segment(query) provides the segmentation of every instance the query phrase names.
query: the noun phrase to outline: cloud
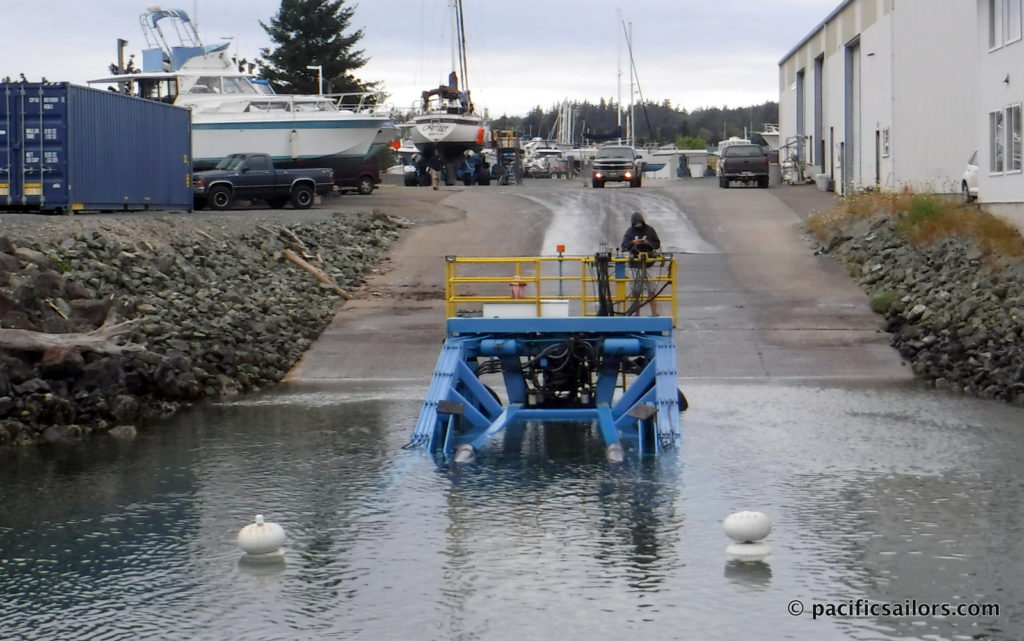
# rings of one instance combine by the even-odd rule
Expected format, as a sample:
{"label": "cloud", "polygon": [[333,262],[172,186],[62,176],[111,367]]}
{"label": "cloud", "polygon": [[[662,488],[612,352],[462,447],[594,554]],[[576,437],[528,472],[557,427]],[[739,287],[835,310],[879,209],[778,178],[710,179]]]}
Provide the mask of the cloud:
{"label": "cloud", "polygon": [[[644,98],[689,107],[754,104],[778,97],[777,61],[839,4],[837,0],[635,0],[627,5],[607,0],[522,0],[502,3],[473,1],[464,3],[471,80],[475,98],[495,113],[521,114],[537,104],[546,107],[564,99],[593,101],[617,97],[620,50],[623,79],[623,100],[628,101],[628,57],[623,42],[623,21],[632,23],[633,52]],[[34,3],[7,0],[0,28],[0,76],[25,72],[29,77],[78,82],[105,75],[115,56],[115,39],[127,38],[130,52],[139,53],[145,44],[137,19],[146,7],[137,0],[104,0],[60,4],[60,20]],[[446,78],[450,61],[450,20],[446,0],[365,0],[346,3],[356,9],[352,27],[365,30],[360,45],[372,62],[356,74],[365,80],[383,80],[399,108],[410,106],[422,90]],[[190,13],[198,7],[197,22],[208,44],[232,36],[232,51],[251,60],[270,43],[258,21],[269,21],[279,8],[281,0],[194,0],[180,4]]]}

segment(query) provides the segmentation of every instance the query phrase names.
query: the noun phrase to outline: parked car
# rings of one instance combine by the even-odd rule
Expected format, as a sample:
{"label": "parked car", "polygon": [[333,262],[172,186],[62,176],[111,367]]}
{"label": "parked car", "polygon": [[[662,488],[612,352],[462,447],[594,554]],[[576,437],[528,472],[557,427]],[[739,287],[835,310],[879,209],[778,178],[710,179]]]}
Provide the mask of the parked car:
{"label": "parked car", "polygon": [[760,145],[752,144],[733,144],[726,147],[721,153],[721,158],[718,164],[719,186],[723,188],[728,188],[731,181],[740,181],[747,183],[757,182],[758,187],[765,188],[769,187],[769,158],[764,149]]}
{"label": "parked car", "polygon": [[978,198],[978,188],[977,175],[978,169],[977,158],[978,152],[976,149],[968,159],[966,168],[963,174],[961,188],[962,198],[965,203],[970,203]]}
{"label": "parked car", "polygon": [[307,209],[312,206],[316,195],[325,195],[332,192],[334,184],[333,171],[327,168],[275,169],[271,157],[264,153],[236,153],[223,158],[214,169],[192,173],[192,183],[195,209],[201,209],[206,206],[216,210],[228,210],[235,199],[264,200],[275,210],[290,202],[295,209]]}
{"label": "parked car", "polygon": [[377,185],[381,183],[380,171],[379,166],[375,161],[362,164],[350,175],[335,176],[335,183],[340,193],[354,191],[359,194],[364,195],[372,194]]}

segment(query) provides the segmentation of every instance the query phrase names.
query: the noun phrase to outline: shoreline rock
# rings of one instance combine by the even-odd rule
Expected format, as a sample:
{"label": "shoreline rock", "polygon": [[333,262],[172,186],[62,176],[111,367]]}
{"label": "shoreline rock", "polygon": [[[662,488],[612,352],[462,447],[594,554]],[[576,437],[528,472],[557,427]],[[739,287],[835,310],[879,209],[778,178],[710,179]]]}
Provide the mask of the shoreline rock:
{"label": "shoreline rock", "polygon": [[818,251],[832,254],[843,263],[865,291],[874,297],[872,306],[884,316],[884,329],[892,334],[891,343],[917,375],[940,389],[960,392],[1024,407],[1024,261],[987,255],[972,239],[958,236],[948,237],[922,248],[911,245],[899,233],[892,219],[884,215],[856,223],[833,237]]}
{"label": "shoreline rock", "polygon": [[[273,229],[256,222],[238,222],[220,227],[191,225],[189,221],[148,218],[121,227],[113,224],[82,228],[71,224],[65,232],[11,235],[0,238],[0,328],[59,334],[95,332],[113,319],[135,321],[130,331],[118,340],[132,351],[105,354],[84,349],[14,350],[0,346],[0,444],[31,444],[73,440],[92,433],[109,433],[122,439],[145,419],[165,415],[204,399],[228,396],[257,389],[281,380],[331,321],[339,295],[304,270],[281,258],[285,245]],[[319,220],[281,221],[320,261],[318,265],[345,292],[360,286],[365,271],[378,263],[398,236],[402,222],[380,213],[339,215]]]}

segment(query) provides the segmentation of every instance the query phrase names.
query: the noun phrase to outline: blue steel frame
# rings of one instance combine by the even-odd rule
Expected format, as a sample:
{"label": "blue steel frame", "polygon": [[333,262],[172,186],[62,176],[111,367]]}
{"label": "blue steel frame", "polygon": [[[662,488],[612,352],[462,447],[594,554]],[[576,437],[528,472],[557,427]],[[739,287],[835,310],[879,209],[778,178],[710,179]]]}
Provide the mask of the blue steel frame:
{"label": "blue steel frame", "polygon": [[[528,421],[596,423],[606,446],[616,445],[646,455],[677,447],[680,438],[678,393],[675,352],[671,317],[575,317],[512,319],[490,318],[449,318],[447,325],[447,338],[441,352],[409,447],[427,446],[429,452],[450,457],[456,448],[467,443],[477,450],[508,427]],[[520,358],[534,357],[546,347],[564,342],[571,336],[599,346],[600,360],[594,387],[594,398],[583,407],[543,407],[531,404]],[[500,358],[508,403],[504,406],[477,376],[478,358]],[[645,365],[616,399],[615,396],[623,361],[626,356],[640,356]]]}

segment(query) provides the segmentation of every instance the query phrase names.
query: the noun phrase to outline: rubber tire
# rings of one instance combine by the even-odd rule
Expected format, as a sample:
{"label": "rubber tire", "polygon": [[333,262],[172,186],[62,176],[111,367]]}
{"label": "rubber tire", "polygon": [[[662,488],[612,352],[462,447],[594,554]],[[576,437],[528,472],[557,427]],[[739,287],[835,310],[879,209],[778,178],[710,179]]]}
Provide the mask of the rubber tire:
{"label": "rubber tire", "polygon": [[197,196],[193,197],[193,210],[201,210],[205,208],[207,204],[206,198]]}
{"label": "rubber tire", "polygon": [[481,186],[488,186],[491,180],[489,172],[485,172],[480,175],[477,180],[477,184]]}
{"label": "rubber tire", "polygon": [[356,190],[359,195],[368,195],[372,194],[375,188],[375,184],[371,177],[367,176],[364,176],[359,179]]}
{"label": "rubber tire", "polygon": [[414,187],[419,185],[419,179],[418,175],[414,172],[406,172],[403,177],[404,186],[412,186]]}
{"label": "rubber tire", "polygon": [[761,177],[757,179],[757,184],[759,188],[769,188],[769,177]]}
{"label": "rubber tire", "polygon": [[472,176],[468,174],[464,174],[462,180],[464,186],[468,187],[472,186],[473,182],[473,180]]}
{"label": "rubber tire", "polygon": [[965,180],[964,182],[963,180],[961,190],[963,203],[967,204],[973,202],[976,198],[970,194],[969,188]]}
{"label": "rubber tire", "polygon": [[596,179],[592,180],[592,187],[595,188],[603,188],[605,185],[604,181],[603,181]]}
{"label": "rubber tire", "polygon": [[287,197],[278,196],[266,200],[269,207],[273,209],[281,209],[285,207],[289,200]]}
{"label": "rubber tire", "polygon": [[445,186],[453,186],[456,181],[456,171],[454,167],[446,165],[443,170],[444,174],[443,177]]}
{"label": "rubber tire", "polygon": [[218,211],[222,211],[230,209],[233,198],[231,190],[227,187],[223,185],[217,185],[209,189],[207,196],[207,205],[212,209]]}
{"label": "rubber tire", "polygon": [[307,185],[296,185],[293,188],[289,199],[293,207],[300,210],[309,209],[315,201],[315,193],[313,189]]}
{"label": "rubber tire", "polygon": [[719,178],[719,187],[725,189],[729,188],[729,181],[723,178]]}
{"label": "rubber tire", "polygon": [[687,410],[689,406],[688,401],[685,396],[681,390],[677,388],[677,402],[678,408],[680,412]]}
{"label": "rubber tire", "polygon": [[429,172],[425,172],[419,176],[419,185],[424,187],[431,186],[431,182],[432,180],[431,176]]}

